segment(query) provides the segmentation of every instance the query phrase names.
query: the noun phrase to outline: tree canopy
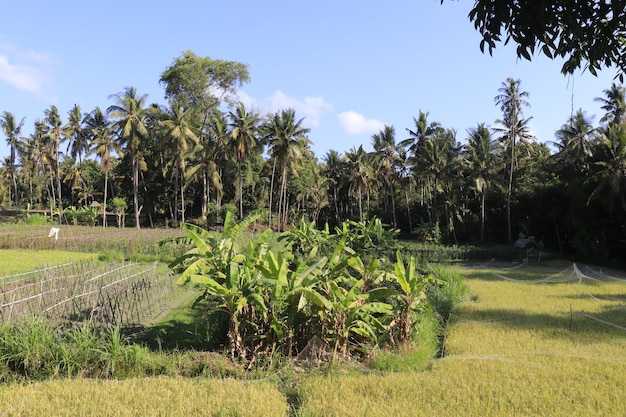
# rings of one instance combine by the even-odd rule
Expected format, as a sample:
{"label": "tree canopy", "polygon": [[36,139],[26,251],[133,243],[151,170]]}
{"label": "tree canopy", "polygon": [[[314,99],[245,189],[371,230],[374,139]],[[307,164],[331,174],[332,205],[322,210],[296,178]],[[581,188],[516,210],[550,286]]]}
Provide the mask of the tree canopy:
{"label": "tree canopy", "polygon": [[492,53],[498,43],[506,44],[512,40],[517,46],[516,52],[518,57],[530,60],[535,51],[539,51],[550,58],[561,57],[565,59],[562,69],[563,74],[570,74],[579,68],[588,69],[594,76],[599,69],[616,66],[621,81],[626,70],[626,0],[477,0],[468,16],[482,36],[480,44],[481,51]]}

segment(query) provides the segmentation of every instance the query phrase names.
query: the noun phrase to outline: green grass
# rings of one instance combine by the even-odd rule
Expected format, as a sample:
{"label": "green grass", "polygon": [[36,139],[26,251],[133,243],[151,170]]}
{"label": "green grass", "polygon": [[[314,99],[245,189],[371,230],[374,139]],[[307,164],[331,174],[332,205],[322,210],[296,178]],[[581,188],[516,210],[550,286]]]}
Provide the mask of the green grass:
{"label": "green grass", "polygon": [[31,271],[42,267],[60,265],[66,263],[97,259],[97,255],[89,253],[70,252],[53,250],[39,250],[17,249],[0,249],[0,276],[4,276],[12,274]]}
{"label": "green grass", "polygon": [[153,349],[162,351],[183,350],[219,350],[221,345],[225,342],[225,335],[226,329],[222,327],[226,320],[213,319],[207,312],[208,308],[207,303],[201,291],[196,289],[189,289],[178,299],[172,300],[171,309],[167,306],[161,316],[156,318],[153,323],[148,323],[145,330],[136,335],[134,339],[137,343],[145,344]]}

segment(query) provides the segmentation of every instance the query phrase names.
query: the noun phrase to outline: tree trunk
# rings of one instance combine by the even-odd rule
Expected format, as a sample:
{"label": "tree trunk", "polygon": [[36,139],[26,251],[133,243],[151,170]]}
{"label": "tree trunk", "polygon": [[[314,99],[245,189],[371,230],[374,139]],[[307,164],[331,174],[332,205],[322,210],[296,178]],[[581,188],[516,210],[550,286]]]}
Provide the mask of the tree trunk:
{"label": "tree trunk", "polygon": [[62,222],[63,210],[61,190],[60,169],[59,158],[59,153],[58,146],[59,148],[59,143],[57,140],[56,147],[56,176],[57,190],[59,217],[59,223],[61,224]]}
{"label": "tree trunk", "polygon": [[271,179],[270,185],[269,200],[269,219],[268,224],[269,222],[269,227],[272,228],[272,209],[273,191],[276,163],[276,159],[274,159],[273,164]]}
{"label": "tree trunk", "polygon": [[392,185],[390,182],[390,190],[392,205],[392,211],[393,225],[394,229],[398,229],[397,228],[396,207],[395,202],[394,190]]}
{"label": "tree trunk", "polygon": [[243,217],[243,175],[241,167],[241,161],[238,165],[239,177],[239,214],[241,220]]}
{"label": "tree trunk", "polygon": [[184,174],[183,169],[181,169],[180,188],[181,208],[181,222],[184,223],[185,221],[185,207],[184,188],[185,184],[184,183]]}
{"label": "tree trunk", "polygon": [[201,218],[206,221],[207,219],[207,213],[208,197],[209,193],[208,186],[207,172],[205,171],[204,170],[202,179],[203,179],[202,205],[201,212]]}
{"label": "tree trunk", "polygon": [[106,170],[105,173],[104,191],[104,195],[103,200],[104,198],[103,205],[103,228],[107,228],[107,215],[106,211],[107,203],[107,198],[108,178],[108,170]]}
{"label": "tree trunk", "polygon": [[135,225],[137,229],[140,229],[139,212],[138,190],[139,186],[139,170],[137,156],[132,154],[133,188],[133,199],[134,209]]}
{"label": "tree trunk", "polygon": [[411,218],[410,205],[408,196],[408,192],[405,188],[405,198],[407,206],[407,213],[409,225],[409,235],[413,234],[412,233],[412,222]]}

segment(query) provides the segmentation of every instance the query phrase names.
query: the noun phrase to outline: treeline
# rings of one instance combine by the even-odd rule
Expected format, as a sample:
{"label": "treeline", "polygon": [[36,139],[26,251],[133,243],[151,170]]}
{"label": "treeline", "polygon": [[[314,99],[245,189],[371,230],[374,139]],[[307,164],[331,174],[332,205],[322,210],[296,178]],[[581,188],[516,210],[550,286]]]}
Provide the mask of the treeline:
{"label": "treeline", "polygon": [[[133,226],[175,225],[190,221],[209,226],[220,223],[227,210],[242,216],[255,209],[270,208],[267,222],[278,231],[301,218],[335,226],[347,220],[364,220],[376,217],[401,231],[403,235],[425,241],[457,244],[485,242],[512,243],[521,235],[534,238],[538,245],[589,260],[619,261],[626,258],[626,161],[625,88],[616,84],[598,94],[605,113],[595,126],[582,109],[568,118],[551,143],[555,152],[532,136],[525,113],[529,95],[514,78],[505,80],[494,98],[503,115],[489,127],[482,122],[462,134],[429,119],[429,113],[420,110],[410,127],[399,131],[389,125],[371,137],[372,152],[359,146],[342,153],[332,149],[319,158],[313,153],[307,130],[292,108],[264,115],[236,100],[237,88],[250,80],[245,64],[199,57],[187,51],[162,73],[159,83],[164,87],[168,105],[152,104],[133,87],[111,96],[112,105],[85,112],[76,104],[64,119],[54,105],[44,111],[30,136],[22,136],[23,120],[4,110],[0,122],[10,150],[0,169],[0,206],[24,211],[37,209],[60,221],[87,219],[107,225],[107,214]],[[77,215],[90,209],[94,215]]]}

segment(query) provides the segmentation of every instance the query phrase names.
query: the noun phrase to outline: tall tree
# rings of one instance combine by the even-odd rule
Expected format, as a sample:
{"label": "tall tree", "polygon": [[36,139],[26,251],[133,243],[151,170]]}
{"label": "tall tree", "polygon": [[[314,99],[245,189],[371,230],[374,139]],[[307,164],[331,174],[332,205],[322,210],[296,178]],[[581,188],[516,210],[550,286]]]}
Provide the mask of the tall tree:
{"label": "tall tree", "polygon": [[520,89],[521,80],[510,78],[507,79],[498,90],[499,94],[494,99],[496,103],[500,108],[503,113],[503,118],[496,122],[501,126],[497,129],[502,135],[501,139],[509,153],[509,179],[507,193],[507,213],[508,235],[508,242],[512,244],[511,206],[511,202],[514,174],[517,164],[517,142],[529,139],[531,137],[527,125],[528,119],[523,119],[523,107],[529,107],[530,105],[526,99],[529,95],[529,93]]}
{"label": "tall tree", "polygon": [[485,203],[487,191],[491,183],[496,177],[499,167],[498,159],[496,153],[496,142],[492,140],[490,130],[482,123],[476,127],[468,130],[468,141],[465,147],[465,160],[469,170],[469,174],[480,197],[481,216],[480,241],[484,241],[485,231],[486,209]]}
{"label": "tall tree", "polygon": [[19,211],[19,195],[17,187],[16,170],[16,159],[22,127],[25,119],[23,117],[20,122],[17,122],[12,113],[4,111],[0,120],[0,124],[5,135],[7,143],[10,149],[9,164],[9,173],[13,188],[13,195],[16,211]]}
{"label": "tall tree", "polygon": [[77,171],[79,183],[83,190],[84,194],[84,200],[86,203],[86,186],[84,176],[82,170],[82,155],[88,151],[90,147],[89,139],[85,132],[83,124],[83,116],[79,105],[75,104],[72,109],[68,112],[68,121],[64,128],[64,136],[69,142],[67,149],[67,151],[72,158],[78,161],[78,169]]}
{"label": "tall tree", "polygon": [[369,158],[362,145],[360,145],[358,149],[353,147],[347,152],[344,155],[347,167],[350,189],[355,193],[358,200],[359,221],[363,221],[364,219],[362,203],[363,195],[363,190],[367,191],[370,184],[370,180],[372,176],[370,172],[371,168]]}
{"label": "tall tree", "polygon": [[56,192],[58,201],[59,219],[59,223],[62,223],[63,209],[61,187],[60,162],[60,149],[59,151],[60,144],[63,138],[63,125],[57,107],[53,105],[44,111],[45,116],[44,123],[46,130],[46,134],[49,140],[49,143],[53,150],[56,173]]}
{"label": "tall tree", "polygon": [[595,164],[600,168],[597,172],[593,174],[593,178],[597,180],[597,185],[590,196],[588,201],[599,199],[607,204],[608,208],[613,211],[617,205],[626,213],[626,124],[611,124],[607,129],[599,150],[600,155],[599,159]]}
{"label": "tall tree", "polygon": [[594,100],[602,103],[602,109],[606,111],[606,114],[600,119],[600,123],[612,124],[611,123],[621,124],[625,122],[626,112],[626,89],[621,85],[613,83],[609,89],[603,90],[605,97],[599,97]]}
{"label": "tall tree", "polygon": [[333,192],[333,202],[336,225],[340,224],[342,219],[340,214],[339,205],[339,195],[338,191],[341,187],[343,178],[345,175],[345,162],[340,154],[336,150],[332,149],[324,155],[323,160],[324,164],[323,173],[329,181],[332,186]]}
{"label": "tall tree", "polygon": [[255,110],[247,111],[243,103],[239,102],[234,110],[228,113],[231,136],[231,144],[237,164],[238,174],[238,188],[239,210],[240,218],[243,218],[243,173],[242,166],[248,153],[260,147],[260,142],[257,137],[259,126],[261,120],[259,115]]}
{"label": "tall tree", "polygon": [[556,133],[556,138],[560,141],[555,144],[558,149],[556,156],[562,166],[561,169],[571,172],[577,176],[581,175],[586,176],[589,172],[589,161],[592,154],[591,147],[592,143],[596,140],[599,134],[598,129],[593,127],[591,121],[587,118],[582,110],[578,110],[575,114],[570,117],[567,123],[562,126]]}
{"label": "tall tree", "polygon": [[141,156],[141,144],[143,139],[147,138],[148,132],[145,123],[146,110],[145,105],[147,98],[146,94],[139,96],[136,87],[127,87],[123,93],[121,92],[110,96],[116,103],[108,107],[107,112],[109,116],[114,122],[113,126],[118,136],[118,142],[123,150],[130,158],[132,174],[134,214],[136,228],[140,229],[139,206],[139,174],[140,166],[143,160]]}
{"label": "tall tree", "polygon": [[[192,127],[191,120],[192,112],[188,109],[184,109],[180,104],[173,100],[170,100],[170,107],[164,111],[163,116],[164,117],[161,124],[164,130],[164,138],[167,142],[167,149],[171,163],[175,171],[176,181],[179,186],[180,197],[181,221],[185,223],[185,182],[186,162],[190,153],[199,142],[198,138]],[[176,207],[174,222],[178,222],[177,209]]]}
{"label": "tall tree", "polygon": [[438,129],[442,126],[437,122],[429,122],[428,120],[429,112],[424,112],[419,110],[418,118],[413,118],[415,127],[412,129],[406,129],[410,137],[401,142],[402,146],[408,147],[410,151],[414,155],[418,153],[420,147],[424,145],[425,141],[434,136],[438,133]]}
{"label": "tall tree", "polygon": [[97,107],[85,117],[86,132],[92,147],[88,152],[96,154],[100,161],[100,169],[105,172],[104,183],[103,206],[103,227],[107,227],[107,207],[108,185],[109,174],[112,167],[112,154],[115,153],[121,156],[121,152],[117,142],[114,137],[112,129],[107,117],[100,107]]}
{"label": "tall tree", "polygon": [[374,155],[379,171],[382,175],[392,204],[392,217],[394,230],[397,226],[395,196],[395,191],[394,182],[397,177],[398,151],[398,146],[395,140],[395,128],[392,126],[385,125],[383,129],[372,136],[372,143],[374,150]]}
{"label": "tall tree", "polygon": [[174,99],[185,108],[190,108],[195,112],[202,118],[199,128],[201,132],[223,100],[232,104],[237,98],[236,88],[250,81],[248,66],[239,62],[212,59],[208,57],[199,57],[191,51],[185,51],[180,57],[176,58],[172,64],[162,73],[159,81],[165,88],[165,98]]}
{"label": "tall tree", "polygon": [[[273,161],[272,175],[270,189],[270,214],[272,207],[272,199],[275,168],[278,163],[281,169],[281,186],[279,194],[278,217],[278,228],[282,230],[285,226],[287,219],[287,184],[290,165],[302,157],[305,150],[310,141],[306,136],[311,130],[302,126],[303,119],[296,120],[294,109],[284,109],[279,112],[275,113],[266,126],[266,132],[269,145],[268,151]],[[271,224],[271,213],[270,215],[270,226]]]}

